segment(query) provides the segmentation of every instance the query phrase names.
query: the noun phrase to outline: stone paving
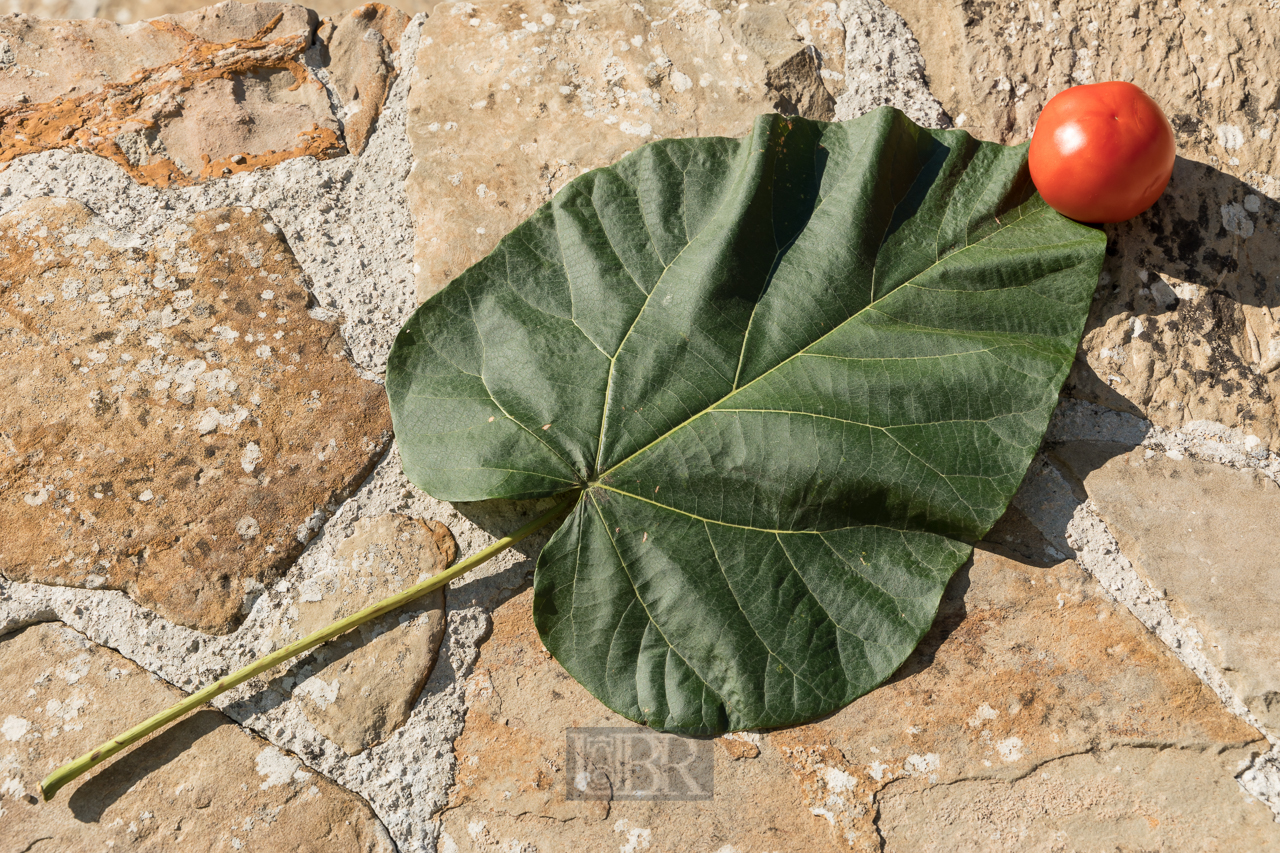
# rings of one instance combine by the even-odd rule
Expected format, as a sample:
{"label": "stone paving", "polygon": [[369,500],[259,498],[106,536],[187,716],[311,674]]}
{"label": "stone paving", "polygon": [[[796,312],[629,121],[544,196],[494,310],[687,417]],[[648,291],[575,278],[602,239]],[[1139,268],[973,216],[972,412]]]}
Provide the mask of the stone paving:
{"label": "stone paving", "polygon": [[[553,851],[1280,850],[1280,410],[1280,179],[1272,134],[1280,117],[1280,5],[1274,2],[940,3],[936,0],[622,3],[491,2],[306,9],[297,5],[10,1],[0,25],[0,513],[0,839],[6,849]],[[1165,198],[1135,221],[1108,227],[1108,258],[1080,352],[1047,438],[1009,511],[949,586],[932,633],[889,683],[837,713],[804,726],[715,739],[716,797],[679,803],[568,799],[565,728],[630,725],[593,700],[540,647],[529,610],[536,537],[422,602],[233,691],[40,803],[37,783],[52,768],[224,673],[489,544],[550,505],[438,503],[402,475],[380,384],[392,339],[405,317],[571,179],[657,137],[742,134],[761,111],[843,120],[888,102],[927,126],[960,126],[987,140],[1022,142],[1047,98],[1068,85],[1115,78],[1134,80],[1170,111],[1181,154]]]}

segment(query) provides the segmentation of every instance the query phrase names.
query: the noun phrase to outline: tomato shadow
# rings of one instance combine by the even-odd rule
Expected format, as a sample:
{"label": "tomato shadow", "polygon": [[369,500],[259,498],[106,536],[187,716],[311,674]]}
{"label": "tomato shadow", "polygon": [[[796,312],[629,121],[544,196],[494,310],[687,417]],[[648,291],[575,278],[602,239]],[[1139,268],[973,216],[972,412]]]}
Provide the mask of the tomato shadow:
{"label": "tomato shadow", "polygon": [[[1217,420],[1248,432],[1256,425],[1268,433],[1275,428],[1280,359],[1280,216],[1280,201],[1210,165],[1178,157],[1169,187],[1154,207],[1128,222],[1107,225],[1107,254],[1083,338],[1063,394],[1143,417],[1163,408],[1166,421]],[[1280,185],[1266,188],[1280,194]],[[1234,405],[1238,412],[1223,412]]]}

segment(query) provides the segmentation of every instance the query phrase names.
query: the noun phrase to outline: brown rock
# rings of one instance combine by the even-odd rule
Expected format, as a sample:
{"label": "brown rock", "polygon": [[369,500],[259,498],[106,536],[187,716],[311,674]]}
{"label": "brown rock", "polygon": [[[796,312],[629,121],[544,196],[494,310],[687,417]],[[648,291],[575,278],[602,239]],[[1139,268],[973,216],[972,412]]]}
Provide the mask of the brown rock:
{"label": "brown rock", "polygon": [[[303,7],[276,4],[242,5],[229,3],[128,28],[96,22],[51,22],[17,16],[0,21],[0,36],[10,44],[14,65],[0,86],[0,162],[40,151],[59,149],[97,154],[114,160],[138,181],[155,185],[186,184],[308,155],[323,159],[346,152],[324,89],[299,60],[311,41],[315,17]],[[27,81],[45,74],[51,79],[33,93]],[[230,39],[209,41],[201,33]],[[168,38],[159,40],[151,31],[163,32]]]}
{"label": "brown rock", "polygon": [[1280,568],[1274,556],[1280,552],[1280,487],[1256,469],[1239,470],[1189,459],[1176,460],[1140,447],[1123,455],[1077,442],[1054,453],[1080,480],[1135,568],[1155,589],[1165,591],[1171,611],[1179,619],[1188,619],[1205,639],[1202,650],[1257,719],[1269,728],[1280,729]]}
{"label": "brown rock", "polygon": [[1118,609],[1074,562],[1036,569],[982,550],[948,587],[937,625],[893,681],[819,723],[761,734],[745,733],[717,739],[714,799],[692,802],[583,801],[566,799],[566,728],[633,725],[602,707],[545,654],[532,625],[529,591],[501,605],[467,688],[468,715],[457,745],[458,771],[443,828],[458,850],[543,849],[642,849],[674,851],[853,850],[858,851],[1099,849],[1120,839],[1144,849],[1266,849],[1280,843],[1280,829],[1265,806],[1242,795],[1233,777],[1243,760],[1267,749],[1264,737],[1235,717],[1128,613]]}
{"label": "brown rock", "polygon": [[1066,386],[1071,395],[1142,415],[1171,430],[1197,420],[1210,420],[1254,434],[1280,452],[1280,323],[1280,286],[1272,273],[1280,259],[1275,223],[1280,220],[1280,163],[1273,135],[1280,127],[1280,19],[1272,3],[1255,0],[1193,4],[1138,0],[1110,3],[1075,0],[1053,3],[942,3],[937,0],[887,0],[907,20],[920,43],[932,89],[959,124],[979,137],[1014,144],[1028,138],[1047,99],[1071,85],[1117,79],[1136,83],[1165,108],[1175,129],[1180,156],[1169,189],[1151,212],[1109,229],[1109,255],[1088,323],[1081,355]]}
{"label": "brown rock", "polygon": [[[406,721],[434,665],[444,631],[444,590],[439,590],[320,647],[298,667],[305,679],[294,691],[309,719],[321,733],[352,755],[384,740]],[[391,514],[356,522],[354,534],[337,547],[333,569],[313,575],[301,584],[296,619],[279,639],[290,643],[443,571],[456,556],[457,548],[449,529],[441,523]]]}
{"label": "brown rock", "polygon": [[40,802],[39,782],[47,773],[148,716],[185,697],[113,651],[95,645],[65,626],[49,622],[0,638],[0,834],[6,849],[71,851],[110,848],[149,851],[392,851],[396,848],[364,800],[303,767],[299,760],[241,729],[217,711],[204,709],[133,747],[65,787],[52,802]]}
{"label": "brown rock", "polygon": [[358,377],[344,355],[344,342],[335,325],[309,317],[302,271],[274,225],[261,213],[238,207],[207,211],[148,246],[134,236],[114,232],[82,205],[65,199],[36,199],[0,219],[0,383],[7,391],[0,399],[0,511],[6,522],[0,545],[0,571],[13,580],[121,589],[173,621],[207,631],[226,632],[239,622],[245,592],[281,574],[310,538],[329,504],[342,498],[364,477],[389,440],[389,416],[382,387]]}
{"label": "brown rock", "polygon": [[409,16],[395,8],[378,3],[366,3],[339,17],[335,25],[327,21],[319,36],[327,43],[330,60],[327,67],[333,88],[345,104],[344,134],[348,148],[354,154],[359,154],[364,148],[396,75],[392,54],[399,50],[400,36],[409,20]]}
{"label": "brown rock", "polygon": [[891,682],[821,722],[769,734],[769,741],[788,757],[813,807],[854,850],[989,850],[1110,849],[1120,838],[1134,849],[1267,849],[1280,843],[1280,829],[1265,806],[1242,795],[1234,778],[1243,761],[1268,748],[1261,734],[1227,712],[1213,694],[1131,615],[1117,607],[1087,574],[1070,561],[1039,569],[978,549],[971,567],[961,571],[947,588],[935,627]]}
{"label": "brown rock", "polygon": [[534,211],[564,183],[584,171],[611,163],[633,148],[661,137],[744,134],[757,114],[779,110],[829,118],[833,101],[821,74],[824,69],[843,69],[843,28],[816,3],[753,4],[720,12],[697,3],[669,7],[653,0],[627,5],[600,0],[567,6],[545,0],[516,3],[444,4],[425,24],[410,101],[409,134],[415,156],[408,189],[416,224],[415,253],[419,300],[424,300],[493,249],[499,238]]}
{"label": "brown rock", "polygon": [[125,27],[97,20],[48,21],[16,14],[0,21],[0,162],[35,152],[58,149],[96,154],[114,160],[138,182],[157,185],[187,184],[276,164],[299,155],[325,159],[363,150],[395,74],[392,57],[408,18],[401,11],[371,3],[324,27],[320,40],[333,39],[313,62],[328,58],[333,93],[342,103],[342,116],[335,115],[328,92],[303,61],[303,53],[314,47],[319,23],[313,11],[295,4],[226,2]]}

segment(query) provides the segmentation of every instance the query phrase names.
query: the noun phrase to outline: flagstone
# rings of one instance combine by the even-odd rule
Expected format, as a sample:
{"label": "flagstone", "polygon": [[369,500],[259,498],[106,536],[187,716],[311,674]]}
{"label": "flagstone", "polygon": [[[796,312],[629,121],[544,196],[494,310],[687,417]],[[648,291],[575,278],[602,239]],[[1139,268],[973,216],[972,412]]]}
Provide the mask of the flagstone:
{"label": "flagstone", "polygon": [[275,225],[259,211],[223,207],[175,224],[154,242],[113,230],[84,205],[64,199],[35,199],[0,219],[0,248],[6,259],[0,278],[0,417],[0,506],[6,531],[0,542],[0,572],[11,579],[83,587],[124,589],[135,599],[180,624],[222,634],[238,624],[253,593],[284,573],[332,510],[366,475],[391,439],[389,415],[382,386],[359,377],[346,357],[343,339],[334,323],[311,317],[304,275]]}

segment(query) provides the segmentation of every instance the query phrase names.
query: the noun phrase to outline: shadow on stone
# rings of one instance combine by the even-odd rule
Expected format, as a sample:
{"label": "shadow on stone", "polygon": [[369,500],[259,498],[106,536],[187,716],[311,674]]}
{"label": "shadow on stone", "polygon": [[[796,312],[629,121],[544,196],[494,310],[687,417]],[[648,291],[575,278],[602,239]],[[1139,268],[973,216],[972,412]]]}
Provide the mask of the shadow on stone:
{"label": "shadow on stone", "polygon": [[[898,669],[884,684],[888,685],[903,680],[935,666],[944,666],[935,662],[935,655],[943,644],[962,623],[968,614],[964,598],[971,588],[970,571],[973,565],[972,557],[953,576],[944,590],[934,622],[919,644]],[[937,673],[939,677],[945,677],[946,671]]]}
{"label": "shadow on stone", "polygon": [[[450,591],[450,607],[484,606],[495,607],[522,591],[531,580],[534,567],[543,547],[564,521],[556,521],[512,547],[510,551],[521,556],[517,561],[498,574],[489,576],[482,582],[463,583]],[[552,499],[517,501],[497,499],[485,501],[452,503],[453,508],[479,528],[495,538],[508,536],[550,509],[555,504]],[[496,600],[493,596],[495,586],[501,586]]]}
{"label": "shadow on stone", "polygon": [[106,767],[76,789],[69,799],[68,804],[76,819],[84,823],[97,823],[103,813],[127,793],[137,783],[171,762],[189,749],[200,739],[230,722],[223,714],[205,708],[164,730],[154,737],[121,756],[113,759]]}
{"label": "shadow on stone", "polygon": [[1081,347],[1066,386],[1065,394],[1142,416],[1172,430],[1194,420],[1211,420],[1255,434],[1275,450],[1280,439],[1280,370],[1280,280],[1275,273],[1280,266],[1280,202],[1212,166],[1178,157],[1170,185],[1158,203],[1134,220],[1107,226],[1107,255]]}

